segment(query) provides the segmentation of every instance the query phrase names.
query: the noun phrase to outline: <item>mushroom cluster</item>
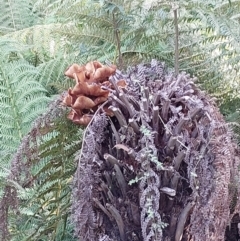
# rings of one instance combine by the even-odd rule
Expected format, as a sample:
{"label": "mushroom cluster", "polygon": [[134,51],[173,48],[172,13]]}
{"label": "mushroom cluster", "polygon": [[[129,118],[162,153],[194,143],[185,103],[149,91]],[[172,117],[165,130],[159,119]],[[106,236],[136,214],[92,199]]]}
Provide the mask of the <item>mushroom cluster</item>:
{"label": "mushroom cluster", "polygon": [[[67,96],[63,100],[63,104],[64,104],[72,108],[67,118],[70,119],[73,123],[82,125],[87,126],[91,120],[95,111],[97,110],[99,105],[107,101],[109,95],[112,88],[112,84],[110,83],[109,78],[111,75],[115,74],[116,70],[116,65],[106,66],[97,61],[92,61],[84,65],[72,64],[65,72],[65,76],[73,79],[77,82],[73,88],[69,88]],[[117,85],[123,87],[127,86],[125,80],[121,80],[123,81],[118,81]],[[112,112],[105,107],[103,107],[104,111],[109,115],[112,115]]]}

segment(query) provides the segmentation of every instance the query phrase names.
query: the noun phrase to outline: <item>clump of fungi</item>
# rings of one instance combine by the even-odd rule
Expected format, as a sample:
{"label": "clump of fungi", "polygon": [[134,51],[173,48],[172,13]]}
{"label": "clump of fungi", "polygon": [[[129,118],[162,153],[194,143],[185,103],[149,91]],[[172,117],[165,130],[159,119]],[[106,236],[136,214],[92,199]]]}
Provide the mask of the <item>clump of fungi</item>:
{"label": "clump of fungi", "polygon": [[[74,87],[68,89],[68,93],[63,100],[63,104],[64,104],[72,108],[68,115],[68,119],[70,119],[73,123],[82,125],[87,126],[91,120],[95,112],[100,104],[106,102],[112,88],[112,84],[110,82],[108,78],[116,72],[116,65],[106,66],[97,61],[92,61],[84,65],[72,64],[65,72],[65,76],[74,79],[76,83]],[[126,85],[125,80],[119,80],[116,84],[120,87],[125,87]],[[106,113],[106,114],[111,116],[114,114],[104,106],[103,109]]]}

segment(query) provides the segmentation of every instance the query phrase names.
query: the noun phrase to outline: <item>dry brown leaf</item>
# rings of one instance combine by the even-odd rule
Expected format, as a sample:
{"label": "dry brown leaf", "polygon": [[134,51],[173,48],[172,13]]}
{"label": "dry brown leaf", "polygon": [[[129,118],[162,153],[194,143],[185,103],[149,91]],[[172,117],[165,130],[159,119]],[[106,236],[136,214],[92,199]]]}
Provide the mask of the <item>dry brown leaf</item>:
{"label": "dry brown leaf", "polygon": [[123,78],[122,80],[120,80],[117,82],[117,86],[122,88],[126,88],[127,84],[125,80]]}

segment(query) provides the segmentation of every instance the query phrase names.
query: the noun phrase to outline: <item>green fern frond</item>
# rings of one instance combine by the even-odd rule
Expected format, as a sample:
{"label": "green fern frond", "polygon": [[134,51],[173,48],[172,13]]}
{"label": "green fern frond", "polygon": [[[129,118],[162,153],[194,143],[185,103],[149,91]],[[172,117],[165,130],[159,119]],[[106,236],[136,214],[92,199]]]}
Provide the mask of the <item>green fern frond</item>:
{"label": "green fern frond", "polygon": [[[49,16],[53,16],[58,13],[59,10],[65,8],[69,7],[70,6],[79,0],[72,1],[70,0],[58,1],[60,0],[36,0],[34,4],[33,5],[33,11],[36,11],[42,13],[42,16],[43,14],[45,18],[48,18]],[[85,2],[87,1],[83,1],[81,0],[81,2]]]}
{"label": "green fern frond", "polygon": [[[78,151],[81,145],[81,137],[83,130],[72,124],[62,116],[60,119],[55,121],[51,129],[49,129],[47,133],[43,135],[39,141],[39,160],[32,160],[32,165],[28,184],[26,184],[31,186],[23,189],[16,186],[19,198],[23,201],[20,205],[18,220],[11,219],[10,224],[12,240],[17,241],[20,237],[24,240],[67,240],[74,240],[72,232],[72,227],[69,221],[69,213],[71,194],[70,184],[76,168],[74,157],[75,152]],[[22,225],[18,226],[18,222],[22,222]]]}
{"label": "green fern frond", "polygon": [[62,37],[60,30],[63,26],[58,23],[56,24],[35,25],[21,30],[6,34],[4,37],[6,38],[10,38],[19,42],[29,47],[30,51],[28,54],[32,60],[32,64],[36,66],[41,63],[57,58],[61,55],[70,53],[74,50],[66,39]]}
{"label": "green fern frond", "polygon": [[[169,67],[174,67],[174,44],[175,36],[172,5],[168,2],[162,0],[146,10],[141,1],[132,1],[108,0],[98,1],[88,0],[84,1],[34,0],[35,1],[13,2],[10,6],[2,2],[3,10],[0,19],[0,35],[5,35],[0,38],[0,151],[1,157],[0,162],[0,174],[1,186],[6,185],[6,177],[11,164],[8,163],[20,142],[21,138],[29,131],[32,121],[44,111],[49,100],[48,96],[52,96],[60,91],[68,88],[72,83],[63,76],[64,72],[68,65],[75,63],[83,64],[90,60],[97,59],[101,61],[109,60],[118,64],[119,55],[122,55],[125,67],[154,58],[165,61]],[[73,160],[74,153],[80,149],[82,130],[74,127],[63,118],[60,122],[52,123],[49,132],[38,139],[38,157],[31,160],[25,160],[31,167],[25,182],[19,180],[24,190],[17,185],[11,184],[17,189],[20,202],[19,215],[10,210],[10,226],[13,241],[22,240],[74,240],[69,219],[70,193],[70,183],[77,164]],[[226,117],[239,123],[239,115],[232,117],[232,113],[237,114],[238,96],[232,91],[225,92],[230,89],[239,90],[239,43],[240,37],[239,18],[240,0],[231,1],[231,5],[228,0],[188,1],[181,0],[170,2],[178,4],[179,48],[180,54],[179,58],[180,70],[188,70],[201,78],[200,84],[211,93],[220,93],[218,98],[222,111]],[[118,41],[115,33],[119,33],[120,52],[118,50]],[[0,187],[0,197],[4,194]],[[9,38],[19,41],[10,41]]]}
{"label": "green fern frond", "polygon": [[[0,82],[1,86],[0,91],[0,102],[1,110],[0,117],[1,115],[0,124],[0,147],[2,151],[7,153],[12,152],[16,149],[22,138],[27,132],[31,126],[31,122],[41,113],[44,111],[49,100],[46,96],[46,89],[34,79],[37,73],[37,70],[25,60],[20,58],[21,56],[17,51],[15,56],[19,55],[20,57],[16,60],[11,60],[12,51],[10,48],[5,52],[6,45],[3,49],[4,54],[0,56]],[[0,51],[2,50],[1,46],[6,42],[0,42]]]}
{"label": "green fern frond", "polygon": [[[60,56],[45,62],[41,64],[37,67],[39,74],[37,80],[50,92],[48,93],[54,92],[52,88],[56,88],[57,92],[61,92],[69,88],[72,83],[72,81],[64,77],[64,73],[68,66],[75,62],[80,64],[84,64],[87,58],[87,57],[82,56],[80,57],[75,55],[77,54],[73,53],[68,55],[66,56],[68,57]],[[57,93],[52,93],[55,94]]]}
{"label": "green fern frond", "polygon": [[[81,140],[82,130],[68,121],[62,116],[59,120],[54,122],[52,126],[48,126],[46,130],[44,129],[44,122],[41,121],[41,130],[43,136],[38,138],[35,144],[27,142],[28,148],[32,148],[37,143],[39,151],[39,157],[34,157],[28,165],[32,166],[31,170],[27,171],[28,175],[19,173],[17,179],[6,178],[8,187],[16,189],[19,200],[19,207],[18,216],[15,215],[14,210],[9,210],[9,228],[12,237],[11,240],[56,240],[57,237],[60,240],[74,240],[72,233],[72,228],[69,221],[70,194],[71,190],[69,186],[75,169],[74,154],[78,150],[81,145]],[[34,136],[35,131],[31,132]],[[61,147],[59,150],[59,143]],[[37,138],[32,136],[33,139]]]}
{"label": "green fern frond", "polygon": [[31,1],[5,1],[1,0],[0,3],[1,7],[0,28],[0,33],[6,33],[11,32],[31,26],[36,20],[37,16],[33,14],[31,9],[32,5]]}

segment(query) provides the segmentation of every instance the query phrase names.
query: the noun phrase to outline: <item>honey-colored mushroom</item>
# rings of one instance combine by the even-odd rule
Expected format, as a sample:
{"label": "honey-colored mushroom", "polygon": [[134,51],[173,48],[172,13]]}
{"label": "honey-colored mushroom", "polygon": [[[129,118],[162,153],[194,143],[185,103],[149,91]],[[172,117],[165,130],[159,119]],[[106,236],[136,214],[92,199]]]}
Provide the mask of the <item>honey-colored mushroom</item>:
{"label": "honey-colored mushroom", "polygon": [[84,96],[79,96],[76,100],[74,104],[72,106],[73,109],[82,109],[80,110],[86,109],[90,109],[94,107],[96,105],[93,100],[88,97]]}
{"label": "honey-colored mushroom", "polygon": [[77,74],[82,72],[86,70],[85,66],[81,66],[75,63],[73,64],[67,68],[67,69],[64,74],[66,76],[70,78],[74,79],[73,75],[74,73]]}
{"label": "honey-colored mushroom", "polygon": [[64,98],[62,102],[63,102],[64,105],[71,107],[73,103],[74,103],[77,98],[78,97],[71,94],[72,89],[70,88],[69,87],[68,93]]}
{"label": "honey-colored mushroom", "polygon": [[70,120],[74,123],[77,124],[85,126],[87,126],[90,122],[92,118],[92,115],[86,114],[83,115],[76,112],[77,111],[71,110],[67,117]]}
{"label": "honey-colored mushroom", "polygon": [[[90,84],[82,81],[79,81],[73,88],[71,92],[71,94],[76,95],[80,95],[97,96],[103,96],[107,97],[109,93],[109,91],[107,90],[103,90],[101,87],[101,85],[94,84]],[[74,74],[74,78],[78,80],[78,78],[76,74]]]}
{"label": "honey-colored mushroom", "polygon": [[94,74],[94,77],[93,77],[95,81],[103,82],[107,80],[109,76],[110,77],[113,73],[114,74],[116,70],[116,68],[114,68],[107,66],[103,66],[105,67],[98,68]]}
{"label": "honey-colored mushroom", "polygon": [[[74,123],[86,126],[91,121],[92,115],[82,113],[93,113],[97,110],[99,105],[107,101],[110,92],[113,87],[110,81],[109,82],[109,77],[116,72],[116,65],[107,66],[97,61],[92,61],[84,65],[79,65],[75,63],[69,67],[65,72],[65,76],[70,78],[75,79],[75,87],[69,88],[67,96],[65,96],[63,100],[63,104],[72,108],[70,112],[67,117],[69,119]],[[121,88],[126,88],[126,80],[120,80],[115,84]],[[103,108],[107,115],[112,116],[115,114],[105,106]]]}

